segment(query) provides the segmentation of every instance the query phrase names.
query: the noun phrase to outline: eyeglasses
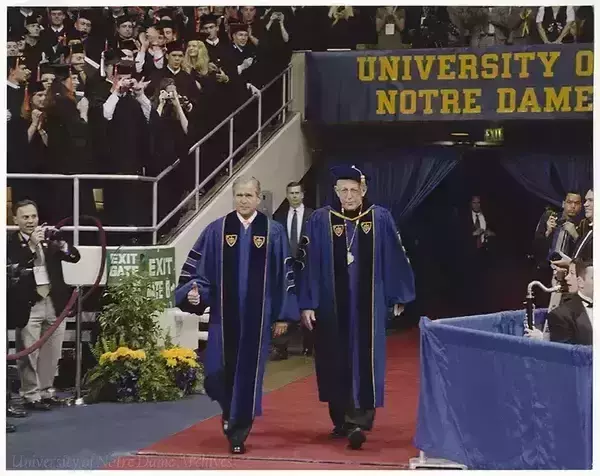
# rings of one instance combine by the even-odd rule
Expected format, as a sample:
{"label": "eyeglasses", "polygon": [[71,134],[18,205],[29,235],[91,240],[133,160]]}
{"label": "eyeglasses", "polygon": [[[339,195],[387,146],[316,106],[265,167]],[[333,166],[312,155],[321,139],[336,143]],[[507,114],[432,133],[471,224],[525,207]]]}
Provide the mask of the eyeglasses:
{"label": "eyeglasses", "polygon": [[349,189],[345,188],[341,189],[336,188],[336,191],[338,195],[345,196],[349,195],[353,196],[357,196],[360,195],[361,191],[360,189]]}

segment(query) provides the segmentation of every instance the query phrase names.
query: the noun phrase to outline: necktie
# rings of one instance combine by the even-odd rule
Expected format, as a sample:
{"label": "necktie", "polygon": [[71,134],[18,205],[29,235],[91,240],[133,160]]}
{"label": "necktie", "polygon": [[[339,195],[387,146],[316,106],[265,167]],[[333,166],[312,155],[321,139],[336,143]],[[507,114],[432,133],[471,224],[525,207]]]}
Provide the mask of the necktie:
{"label": "necktie", "polygon": [[297,211],[298,210],[294,209],[291,225],[290,240],[290,245],[292,256],[296,256],[297,249],[298,245],[298,220]]}
{"label": "necktie", "polygon": [[[481,222],[479,213],[476,213],[475,226],[477,230],[480,229],[481,229]],[[484,235],[479,235],[477,238],[477,248],[479,248],[482,246],[483,242],[482,237]]]}
{"label": "necktie", "polygon": [[[45,266],[45,261],[41,245],[38,245],[35,256],[34,261],[34,266]],[[41,285],[37,285],[37,292],[40,296],[44,298],[48,296],[50,291],[50,286],[47,284],[43,284]]]}

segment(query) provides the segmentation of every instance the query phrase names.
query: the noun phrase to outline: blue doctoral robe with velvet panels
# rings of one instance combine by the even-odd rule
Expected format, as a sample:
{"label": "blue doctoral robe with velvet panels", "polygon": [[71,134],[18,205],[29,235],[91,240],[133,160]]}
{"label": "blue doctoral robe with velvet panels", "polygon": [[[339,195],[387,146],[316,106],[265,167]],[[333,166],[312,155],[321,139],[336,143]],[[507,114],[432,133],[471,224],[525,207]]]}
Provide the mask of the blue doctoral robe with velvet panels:
{"label": "blue doctoral robe with velvet panels", "polygon": [[[385,336],[388,313],[395,304],[405,304],[415,299],[414,276],[390,211],[374,205],[354,219],[345,219],[341,213],[330,207],[322,208],[314,212],[308,221],[301,245],[304,266],[300,273],[297,289],[300,310],[315,309],[315,361],[320,400],[347,406],[351,398],[355,408],[367,409],[383,406],[386,348]],[[348,264],[348,247],[350,251],[352,263]]]}
{"label": "blue doctoral robe with velvet panels", "polygon": [[[261,413],[262,386],[265,364],[268,358],[272,324],[279,320],[299,320],[299,312],[296,299],[288,299],[294,284],[288,241],[283,226],[259,212],[249,228],[245,230],[236,213],[232,212],[208,225],[188,255],[175,295],[177,305],[183,310],[199,314],[210,306],[210,316],[207,346],[204,359],[205,389],[210,398],[217,401],[228,415],[230,424],[250,422]],[[186,299],[193,283],[197,284],[201,300],[200,306],[191,306]]]}

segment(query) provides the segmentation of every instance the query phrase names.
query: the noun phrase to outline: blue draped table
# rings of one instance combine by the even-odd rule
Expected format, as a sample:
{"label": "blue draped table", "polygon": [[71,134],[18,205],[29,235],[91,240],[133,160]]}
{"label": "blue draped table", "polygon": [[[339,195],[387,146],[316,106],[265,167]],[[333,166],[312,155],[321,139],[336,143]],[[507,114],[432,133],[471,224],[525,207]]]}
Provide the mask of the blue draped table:
{"label": "blue draped table", "polygon": [[[523,338],[525,311],[509,311],[486,315],[444,319],[433,321],[425,317],[421,319],[421,359],[420,392],[415,446],[431,457],[443,458],[466,465],[470,469],[592,469],[592,347],[561,344]],[[546,310],[537,310],[535,319],[538,324],[545,319]]]}

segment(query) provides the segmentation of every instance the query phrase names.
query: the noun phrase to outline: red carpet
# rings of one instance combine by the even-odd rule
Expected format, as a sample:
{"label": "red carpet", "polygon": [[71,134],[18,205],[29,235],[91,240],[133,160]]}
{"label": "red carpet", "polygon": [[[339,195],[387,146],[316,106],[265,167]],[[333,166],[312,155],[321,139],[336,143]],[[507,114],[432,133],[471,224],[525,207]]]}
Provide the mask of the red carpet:
{"label": "red carpet", "polygon": [[[263,399],[263,416],[257,419],[246,445],[248,450],[245,455],[234,457],[228,453],[228,445],[220,429],[220,416],[203,421],[193,426],[140,451],[138,455],[184,456],[210,463],[227,459],[227,463],[246,468],[259,467],[266,469],[290,468],[293,463],[319,463],[329,467],[334,464],[352,465],[382,465],[395,468],[406,467],[410,458],[419,454],[412,444],[415,426],[418,392],[419,357],[418,348],[418,329],[389,337],[387,342],[388,350],[385,407],[378,410],[374,430],[368,434],[368,440],[360,451],[347,450],[346,440],[329,440],[328,435],[332,427],[326,404],[318,402],[315,376],[311,376],[266,394]],[[179,469],[184,469],[184,458]],[[143,461],[138,468],[143,468]]]}

